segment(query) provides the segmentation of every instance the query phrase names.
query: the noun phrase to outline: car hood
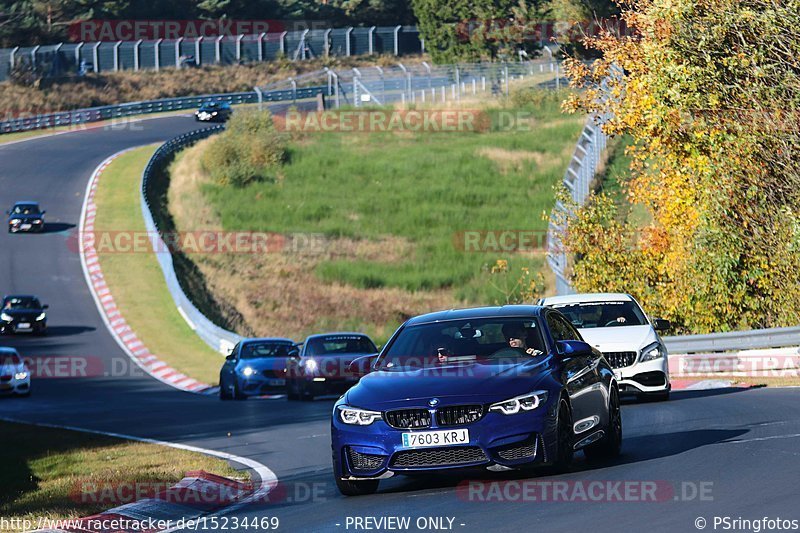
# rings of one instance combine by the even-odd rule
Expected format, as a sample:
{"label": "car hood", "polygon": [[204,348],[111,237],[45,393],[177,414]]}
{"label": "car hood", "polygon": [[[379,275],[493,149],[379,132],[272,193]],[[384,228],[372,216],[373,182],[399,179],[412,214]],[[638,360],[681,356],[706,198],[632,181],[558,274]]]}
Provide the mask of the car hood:
{"label": "car hood", "polygon": [[552,358],[548,357],[543,360],[511,364],[496,364],[481,362],[467,364],[440,366],[403,371],[379,371],[371,373],[361,379],[359,384],[349,390],[345,396],[345,402],[351,406],[379,410],[404,407],[427,407],[430,399],[437,398],[441,406],[469,403],[493,403],[533,391],[552,372]]}
{"label": "car hood", "polygon": [[27,371],[23,362],[18,364],[14,364],[0,365],[0,376],[12,376],[19,372]]}
{"label": "car hood", "polygon": [[28,221],[39,220],[43,218],[43,214],[33,214],[23,215],[19,214],[21,215],[10,215],[7,220],[18,219],[25,221]]}
{"label": "car hood", "polygon": [[641,326],[620,326],[597,328],[591,328],[579,329],[579,332],[586,342],[604,352],[637,351],[646,346],[658,340],[656,333],[650,325],[643,325]]}

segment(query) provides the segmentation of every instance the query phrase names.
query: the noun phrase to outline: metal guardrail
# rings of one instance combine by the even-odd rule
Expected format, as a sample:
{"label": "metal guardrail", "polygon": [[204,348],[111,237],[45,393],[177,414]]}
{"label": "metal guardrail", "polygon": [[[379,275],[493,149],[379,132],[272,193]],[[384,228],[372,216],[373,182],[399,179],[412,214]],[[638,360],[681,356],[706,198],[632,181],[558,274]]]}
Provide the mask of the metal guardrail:
{"label": "metal guardrail", "polygon": [[665,343],[670,353],[701,353],[770,348],[776,348],[800,346],[800,327],[788,327],[786,328],[777,328],[698,335],[664,337]]}
{"label": "metal guardrail", "polygon": [[[47,114],[26,117],[0,122],[0,134],[41,129],[62,126],[70,126],[139,115],[170,112],[198,108],[203,102],[214,101],[227,102],[231,104],[237,104],[256,103],[258,98],[255,92],[214,94],[128,103]],[[272,98],[278,98],[282,96],[277,94]]]}
{"label": "metal guardrail", "polygon": [[[589,117],[582,132],[562,182],[570,193],[573,201],[581,206],[589,196],[591,184],[594,179],[601,161],[601,154],[606,147],[608,138],[597,123],[595,117]],[[572,294],[574,292],[567,278],[568,257],[561,244],[560,235],[564,228],[556,221],[565,219],[566,208],[561,202],[557,202],[550,219],[547,238],[548,246],[548,263],[556,278],[556,290],[558,295]]]}
{"label": "metal guardrail", "polygon": [[141,206],[147,232],[153,242],[159,264],[163,272],[168,289],[180,313],[197,335],[213,349],[225,355],[241,340],[241,336],[218,326],[206,317],[192,302],[182,289],[174,268],[173,257],[161,237],[153,216],[148,195],[148,187],[154,172],[164,171],[174,153],[214,134],[222,131],[225,126],[214,126],[179,136],[160,146],[152,156],[143,173],[141,185]]}

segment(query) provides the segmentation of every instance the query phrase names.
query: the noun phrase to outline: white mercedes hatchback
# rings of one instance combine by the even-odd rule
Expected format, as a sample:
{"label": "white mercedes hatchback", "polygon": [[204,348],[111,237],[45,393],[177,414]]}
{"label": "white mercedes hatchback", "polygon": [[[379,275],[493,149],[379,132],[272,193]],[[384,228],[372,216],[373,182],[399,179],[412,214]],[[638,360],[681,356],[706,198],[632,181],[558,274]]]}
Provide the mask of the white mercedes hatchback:
{"label": "white mercedes hatchback", "polygon": [[661,319],[649,319],[633,296],[620,293],[593,293],[542,298],[538,304],[558,309],[579,331],[584,340],[600,350],[613,368],[621,391],[635,393],[641,399],[668,400],[671,388],[668,366],[668,354],[659,333],[671,328],[669,321]]}

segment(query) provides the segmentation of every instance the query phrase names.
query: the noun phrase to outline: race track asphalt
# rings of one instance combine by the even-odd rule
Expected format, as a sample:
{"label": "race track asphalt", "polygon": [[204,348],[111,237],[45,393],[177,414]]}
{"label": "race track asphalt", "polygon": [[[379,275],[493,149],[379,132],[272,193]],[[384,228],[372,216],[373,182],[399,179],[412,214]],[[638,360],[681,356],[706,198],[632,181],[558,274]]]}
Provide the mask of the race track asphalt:
{"label": "race track asphalt", "polygon": [[[173,441],[236,454],[262,462],[276,473],[282,484],[273,494],[272,500],[237,510],[232,517],[278,516],[283,531],[354,531],[354,517],[411,517],[412,527],[418,517],[448,517],[457,531],[697,531],[695,520],[702,516],[713,531],[713,516],[800,519],[797,501],[800,460],[800,389],[731,389],[674,392],[672,402],[642,404],[626,403],[623,408],[625,435],[622,458],[612,464],[592,466],[579,457],[572,472],[560,476],[480,475],[478,479],[505,481],[500,497],[510,501],[482,501],[481,493],[470,494],[463,484],[477,476],[400,478],[384,481],[378,494],[359,498],[341,498],[331,480],[329,422],[332,400],[302,403],[279,400],[231,402],[180,392],[149,377],[133,366],[106,330],[85,283],[78,254],[67,238],[78,222],[86,184],[93,169],[108,156],[125,148],[160,142],[198,127],[190,117],[172,117],[129,124],[123,127],[95,129],[0,146],[0,207],[21,200],[37,200],[45,207],[50,230],[43,235],[0,235],[0,293],[35,293],[51,306],[49,317],[50,334],[45,337],[2,337],[0,344],[16,346],[26,357],[89,357],[100,371],[92,378],[36,379],[31,398],[0,398],[0,416]],[[657,501],[580,501],[581,490],[596,482],[657,483]],[[521,489],[527,486],[529,500],[536,495],[529,482],[569,482],[567,498],[579,501],[518,501]]]}

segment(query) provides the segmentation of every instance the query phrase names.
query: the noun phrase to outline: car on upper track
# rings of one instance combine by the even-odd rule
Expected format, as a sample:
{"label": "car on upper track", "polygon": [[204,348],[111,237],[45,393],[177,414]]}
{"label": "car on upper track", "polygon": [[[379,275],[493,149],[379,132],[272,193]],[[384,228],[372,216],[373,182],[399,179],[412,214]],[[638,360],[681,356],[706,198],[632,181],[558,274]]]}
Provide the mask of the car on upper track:
{"label": "car on upper track", "polygon": [[302,345],[302,349],[296,358],[290,359],[287,368],[287,395],[290,400],[312,400],[317,396],[343,393],[359,380],[349,370],[349,365],[354,360],[368,354],[376,354],[378,350],[373,341],[366,334],[350,332],[337,332],[309,336]]}
{"label": "car on upper track", "polygon": [[502,471],[550,465],[560,471],[568,468],[577,449],[593,460],[618,456],[622,440],[622,423],[617,382],[612,369],[601,353],[584,342],[580,334],[559,311],[539,306],[513,305],[507,306],[444,311],[411,318],[396,331],[380,354],[352,362],[351,368],[367,374],[334,405],[332,419],[333,470],[337,486],[344,495],[358,495],[376,492],[380,480],[395,475],[463,469]]}
{"label": "car on upper track", "polygon": [[8,295],[3,298],[0,308],[0,333],[4,334],[19,333],[32,333],[44,335],[47,329],[47,318],[46,311],[50,306],[41,304],[40,300],[35,296],[29,295]]}
{"label": "car on upper track", "polygon": [[230,104],[223,102],[208,102],[201,105],[201,106],[195,113],[195,120],[199,122],[225,122],[230,118],[232,111]]}
{"label": "car on upper track", "polygon": [[639,304],[631,295],[620,293],[595,293],[570,295],[544,298],[538,303],[557,309],[564,314],[579,331],[586,341],[602,352],[613,368],[621,391],[636,394],[639,399],[650,400],[668,400],[671,388],[669,373],[668,352],[658,332],[668,330],[671,326],[669,321],[657,318],[649,319]]}
{"label": "car on upper track", "polygon": [[285,338],[252,338],[243,340],[236,345],[228,356],[220,371],[220,398],[224,400],[233,399],[244,399],[250,396],[273,394],[281,394],[285,391],[286,383],[285,379],[287,362],[290,358],[296,357],[298,350],[296,344],[293,340]]}
{"label": "car on upper track", "polygon": [[31,389],[31,382],[30,373],[25,362],[16,349],[9,347],[0,347],[0,395],[11,395],[26,396],[30,395]]}
{"label": "car on upper track", "polygon": [[7,223],[9,233],[26,232],[40,232],[44,230],[45,224],[44,217],[45,211],[41,210],[38,203],[29,201],[17,202],[10,210],[5,212],[8,216]]}

